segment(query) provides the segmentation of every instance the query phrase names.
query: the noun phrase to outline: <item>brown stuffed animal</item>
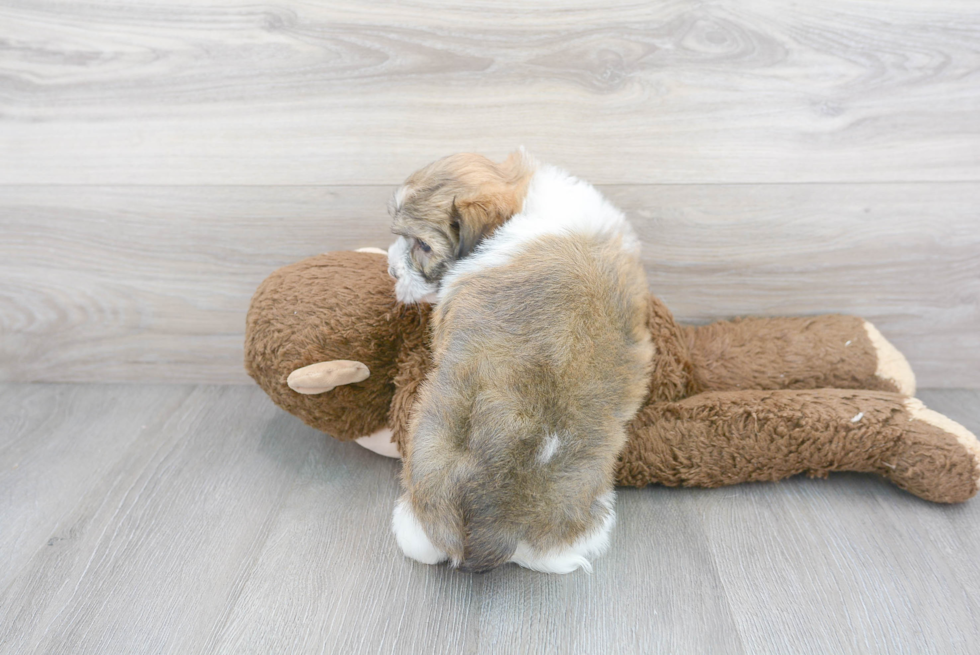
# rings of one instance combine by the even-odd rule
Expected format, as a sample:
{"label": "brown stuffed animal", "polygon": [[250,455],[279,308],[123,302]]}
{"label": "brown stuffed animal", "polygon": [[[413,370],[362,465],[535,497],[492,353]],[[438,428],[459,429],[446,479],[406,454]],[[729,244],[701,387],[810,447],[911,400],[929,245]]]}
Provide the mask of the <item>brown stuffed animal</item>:
{"label": "brown stuffed animal", "polygon": [[[976,493],[980,479],[980,443],[967,429],[913,399],[915,379],[904,357],[865,320],[839,315],[799,318],[746,319],[694,327],[677,325],[663,303],[651,296],[648,322],[656,349],[648,399],[629,427],[629,440],[618,465],[617,483],[636,486],[654,484],[714,487],[749,481],[773,481],[801,473],[822,477],[833,471],[875,472],[926,500],[949,503],[965,501]],[[385,257],[377,252],[334,252],[307,259],[275,271],[257,290],[247,317],[245,361],[247,371],[278,405],[316,429],[390,455],[403,451],[415,395],[430,366],[427,337],[428,305],[408,306],[397,304]]]}

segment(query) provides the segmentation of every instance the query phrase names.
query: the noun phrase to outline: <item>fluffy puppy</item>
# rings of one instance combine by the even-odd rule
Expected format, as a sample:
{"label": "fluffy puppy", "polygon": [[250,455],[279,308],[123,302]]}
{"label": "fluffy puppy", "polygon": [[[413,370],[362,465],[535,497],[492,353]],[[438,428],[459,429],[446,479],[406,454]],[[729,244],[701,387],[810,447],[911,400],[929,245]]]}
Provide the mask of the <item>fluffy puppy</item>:
{"label": "fluffy puppy", "polygon": [[[431,565],[446,560],[467,571],[485,571],[509,561],[537,570],[560,573],[591,567],[589,560],[605,551],[615,519],[613,481],[615,461],[625,441],[625,426],[645,399],[652,348],[645,320],[647,289],[636,237],[622,214],[589,185],[549,166],[536,166],[520,152],[499,166],[470,155],[442,160],[412,177],[396,201],[395,222],[403,240],[416,243],[390,251],[392,268],[413,282],[402,287],[403,300],[437,296],[432,319],[433,369],[421,389],[402,475],[405,492],[396,505],[392,522],[398,544],[408,556]],[[494,183],[484,188],[478,181],[489,171]]]}

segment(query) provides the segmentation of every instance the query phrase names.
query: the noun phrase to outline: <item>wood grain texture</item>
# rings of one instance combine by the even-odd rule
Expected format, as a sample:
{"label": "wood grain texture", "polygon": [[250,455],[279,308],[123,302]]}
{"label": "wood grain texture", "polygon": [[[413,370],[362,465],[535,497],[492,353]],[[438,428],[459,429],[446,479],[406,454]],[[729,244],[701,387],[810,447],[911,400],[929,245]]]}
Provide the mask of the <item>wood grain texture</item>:
{"label": "wood grain texture", "polygon": [[[476,577],[403,559],[390,533],[389,515],[398,492],[397,463],[315,432],[273,407],[255,387],[0,384],[0,550],[0,653],[382,653],[597,653],[828,653],[976,653],[980,644],[980,499],[958,506],[931,505],[872,476],[845,474],[717,489],[620,489],[612,551],[597,561],[593,575],[547,576],[510,566]],[[939,390],[919,394],[929,406],[980,432],[980,391]]]}
{"label": "wood grain texture", "polygon": [[[384,206],[393,187],[30,187],[0,187],[0,379],[15,381],[109,381],[248,382],[242,366],[244,318],[254,288],[275,268],[322,251],[386,245],[391,241]],[[840,312],[868,317],[908,356],[924,387],[980,386],[980,185],[969,183],[794,185],[698,185],[606,186],[602,190],[627,211],[642,237],[651,290],[663,298],[682,321],[705,321],[739,315],[797,315]]]}
{"label": "wood grain texture", "polygon": [[[55,525],[45,525],[27,563],[13,572],[0,597],[1,649],[9,653],[91,652],[196,652],[227,611],[270,528],[317,436],[308,432],[292,433],[293,441],[278,439],[291,418],[249,401],[254,391],[238,387],[197,389],[177,388],[186,398],[165,412],[157,399],[146,398],[153,392],[165,399],[176,394],[172,387],[102,387],[103,403],[111,402],[115,407],[92,422],[84,393],[66,394],[66,387],[47,387],[48,398],[69,420],[82,421],[86,429],[76,436],[85,445],[94,438],[115,440],[116,453],[81,483],[59,478],[57,492],[75,492],[71,503]],[[2,477],[4,525],[15,519],[30,523],[38,516],[37,507],[11,494],[16,487],[5,458]],[[42,460],[19,475],[47,476],[47,464]],[[75,461],[75,474],[85,472],[84,462]],[[122,427],[126,423],[143,423],[138,431]],[[51,441],[40,437],[41,443],[54,450]]]}
{"label": "wood grain texture", "polygon": [[[0,569],[0,589],[6,588],[15,572],[22,569],[40,546],[72,538],[74,527],[68,528],[68,534],[58,534],[58,526],[77,504],[79,498],[89,491],[117,462],[126,448],[145,437],[152,438],[148,427],[159,422],[188,396],[190,388],[177,386],[166,388],[149,387],[132,389],[125,399],[146,411],[120,411],[122,399],[100,387],[70,386],[54,388],[25,385],[4,388],[0,400],[0,456],[4,462],[3,483],[5,506],[30,507],[31,512],[5,513],[0,532],[0,549],[5,564]],[[106,431],[101,418],[110,415],[117,417],[113,431]]]}
{"label": "wood grain texture", "polygon": [[194,3],[36,0],[3,0],[0,93],[0,183],[183,184],[395,184],[420,165],[453,151],[474,150],[500,156],[518,144],[597,183],[732,183],[980,180],[980,9],[964,0],[904,1],[831,0],[787,6],[770,0],[560,2],[535,4],[488,1],[460,4],[423,0],[375,3],[286,1],[258,4],[221,0]]}
{"label": "wood grain texture", "polygon": [[352,188],[339,191],[322,188],[167,188],[20,187],[1,193],[0,223],[5,237],[0,243],[0,333],[0,379],[246,382],[242,354],[245,313],[254,289],[274,268],[322,251],[388,243],[391,234],[382,213],[390,189]]}

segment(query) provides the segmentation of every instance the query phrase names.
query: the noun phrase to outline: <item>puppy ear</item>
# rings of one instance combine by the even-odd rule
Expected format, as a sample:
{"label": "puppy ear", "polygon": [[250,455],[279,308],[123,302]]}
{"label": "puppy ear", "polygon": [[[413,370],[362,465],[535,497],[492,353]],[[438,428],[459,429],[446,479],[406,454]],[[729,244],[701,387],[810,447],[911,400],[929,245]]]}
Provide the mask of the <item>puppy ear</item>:
{"label": "puppy ear", "polygon": [[472,253],[480,242],[492,234],[499,225],[506,221],[509,216],[502,217],[484,204],[479,201],[462,201],[458,203],[454,197],[451,209],[451,228],[455,233],[458,239],[456,258],[461,259]]}
{"label": "puppy ear", "polygon": [[464,199],[454,197],[451,206],[450,226],[459,238],[456,255],[458,259],[471,254],[481,241],[493,234],[496,229],[521,210],[533,170],[533,163],[522,149],[512,153],[501,165],[491,165],[493,172],[486,175]]}

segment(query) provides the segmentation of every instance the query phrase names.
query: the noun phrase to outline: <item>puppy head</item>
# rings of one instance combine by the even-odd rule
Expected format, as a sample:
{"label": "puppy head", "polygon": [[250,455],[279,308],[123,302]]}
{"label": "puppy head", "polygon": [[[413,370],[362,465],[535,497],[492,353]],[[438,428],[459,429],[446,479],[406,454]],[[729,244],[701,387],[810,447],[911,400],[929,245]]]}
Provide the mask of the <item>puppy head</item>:
{"label": "puppy head", "polygon": [[396,295],[401,302],[431,301],[438,290],[440,281],[456,261],[469,255],[481,241],[492,234],[494,230],[520,211],[535,167],[530,157],[521,148],[499,164],[477,154],[457,154],[439,160],[412,174],[395,194],[388,207],[393,219],[392,232],[399,237],[389,250],[389,271],[396,280]]}

